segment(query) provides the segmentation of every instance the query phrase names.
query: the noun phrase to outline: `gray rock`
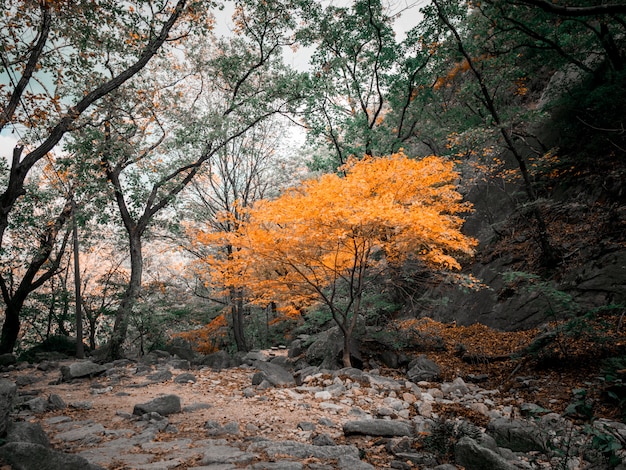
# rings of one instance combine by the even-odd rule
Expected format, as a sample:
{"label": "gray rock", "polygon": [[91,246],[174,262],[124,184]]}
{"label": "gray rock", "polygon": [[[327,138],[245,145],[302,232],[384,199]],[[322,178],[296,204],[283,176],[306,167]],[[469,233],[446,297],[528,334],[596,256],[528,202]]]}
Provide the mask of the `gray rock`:
{"label": "gray rock", "polygon": [[175,369],[184,370],[189,370],[191,366],[190,365],[190,361],[186,359],[183,359],[173,358],[168,361],[168,365]]}
{"label": "gray rock", "polygon": [[41,379],[39,378],[34,376],[28,375],[23,375],[25,376],[20,376],[15,379],[15,382],[18,387],[22,387],[33,384],[39,381]]}
{"label": "gray rock", "polygon": [[216,371],[229,368],[235,366],[235,361],[229,356],[227,352],[223,351],[218,351],[208,355],[197,357],[196,362],[200,365],[205,365],[210,367]]}
{"label": "gray rock", "polygon": [[338,468],[341,470],[375,470],[375,467],[352,456],[343,456],[338,459]]}
{"label": "gray rock", "polygon": [[73,363],[68,366],[61,366],[62,381],[69,381],[73,379],[87,377],[92,377],[97,376],[103,373],[108,369],[105,366],[88,361],[82,361]]}
{"label": "gray rock", "polygon": [[104,426],[98,423],[90,424],[57,434],[54,438],[67,442],[73,442],[80,441],[81,444],[91,444],[101,442],[105,430]]}
{"label": "gray rock", "polygon": [[241,451],[241,450],[231,446],[216,444],[214,445],[210,445],[204,448],[204,453],[201,462],[202,465],[229,464],[248,464],[258,456],[253,453]]}
{"label": "gray rock", "polygon": [[181,338],[174,338],[164,347],[169,353],[187,361],[192,362],[196,359],[196,355],[190,342],[187,341]]}
{"label": "gray rock", "polygon": [[292,363],[287,357],[283,356],[276,356],[269,360],[270,363],[277,365],[286,369],[290,369],[294,368]]}
{"label": "gray rock", "polygon": [[[335,370],[340,368],[343,348],[343,335],[338,326],[335,326],[317,335],[317,339],[309,346],[305,354],[305,358],[308,363],[327,369]],[[353,358],[360,360],[360,356],[357,339],[355,337],[350,345],[350,353]]]}
{"label": "gray rock", "polygon": [[183,412],[194,412],[200,410],[208,409],[213,407],[213,405],[208,403],[193,403],[183,407]]}
{"label": "gray rock", "polygon": [[103,468],[92,464],[84,458],[80,456],[72,454],[66,454],[52,450],[44,446],[32,443],[18,442],[11,442],[0,447],[0,460],[11,466],[13,470],[38,470],[42,469],[51,470],[104,470]]}
{"label": "gray rock", "polygon": [[506,460],[491,450],[478,444],[477,442],[469,437],[465,436],[459,440],[455,447],[455,462],[463,467],[467,470],[519,470],[516,466]]}
{"label": "gray rock", "polygon": [[295,339],[290,345],[288,353],[288,357],[291,358],[295,358],[303,354],[305,351],[303,344],[303,341],[299,339]]}
{"label": "gray rock", "polygon": [[440,367],[433,361],[429,359],[424,355],[422,355],[409,363],[409,369],[407,372],[407,376],[409,380],[416,383],[422,381],[428,381],[428,382],[436,380],[440,376],[441,372]]}
{"label": "gray rock", "polygon": [[147,376],[148,379],[155,382],[166,382],[172,379],[173,375],[169,370],[160,370],[156,372]]}
{"label": "gray rock", "polygon": [[350,367],[351,368],[343,368],[338,370],[333,373],[333,377],[349,378],[356,381],[364,380],[365,376],[365,372],[359,369]]}
{"label": "gray rock", "polygon": [[297,428],[303,431],[313,431],[316,429],[316,425],[314,423],[306,421],[302,421],[297,424]]}
{"label": "gray rock", "polygon": [[62,397],[57,394],[50,394],[48,398],[48,408],[51,410],[62,410],[66,408],[67,406]]}
{"label": "gray rock", "polygon": [[168,416],[168,415],[181,412],[181,399],[176,395],[171,394],[158,397],[146,403],[134,405],[133,414],[140,416],[147,413],[155,412],[162,416]]}
{"label": "gray rock", "polygon": [[311,439],[312,444],[318,446],[333,446],[337,445],[330,435],[325,433],[322,433],[317,435]]}
{"label": "gray rock", "polygon": [[266,354],[258,350],[248,351],[242,358],[242,362],[245,364],[252,365],[258,361],[265,362],[270,358]]}
{"label": "gray rock", "polygon": [[453,395],[462,396],[468,393],[469,389],[461,377],[456,377],[453,382],[449,383],[445,383],[441,384],[441,391],[446,395]]}
{"label": "gray rock", "polygon": [[403,462],[410,462],[418,468],[429,467],[435,466],[438,463],[437,458],[434,454],[426,452],[400,452],[395,454],[396,458],[397,458]]}
{"label": "gray rock", "polygon": [[399,391],[401,388],[401,384],[396,381],[395,379],[379,375],[379,374],[366,373],[364,376],[371,386],[386,390],[390,390]]}
{"label": "gray rock", "polygon": [[301,463],[284,461],[285,462],[260,462],[255,464],[250,467],[253,470],[302,470],[303,466]]}
{"label": "gray rock", "polygon": [[3,437],[7,431],[9,423],[9,415],[13,407],[17,392],[17,385],[13,382],[4,379],[0,379],[0,437]]}
{"label": "gray rock", "polygon": [[93,408],[93,403],[89,401],[78,401],[76,402],[72,402],[69,404],[70,408],[84,410],[89,410]]}
{"label": "gray rock", "polygon": [[530,422],[523,420],[513,420],[505,418],[497,418],[491,420],[487,428],[487,432],[494,438],[498,446],[508,448],[515,452],[543,451],[545,447],[544,441],[541,435],[539,428]]}
{"label": "gray rock", "polygon": [[275,364],[261,361],[256,361],[253,366],[260,371],[264,375],[264,379],[274,386],[288,386],[295,385],[295,380],[291,372],[280,366]]}
{"label": "gray rock", "polygon": [[414,433],[411,424],[403,421],[395,420],[373,419],[366,419],[364,420],[349,421],[343,424],[343,431],[345,436],[354,435],[363,435],[389,437],[404,436],[410,436]]}
{"label": "gray rock", "polygon": [[237,435],[240,433],[239,423],[233,421],[226,424],[222,426],[218,421],[210,420],[205,423],[204,428],[206,429],[209,436]]}
{"label": "gray rock", "polygon": [[284,441],[280,442],[270,441],[262,441],[251,444],[248,449],[249,452],[254,452],[263,451],[272,459],[282,456],[287,456],[300,459],[312,458],[323,459],[337,459],[343,456],[350,456],[359,459],[359,451],[357,447],[349,445],[323,446],[318,446],[292,441]]}
{"label": "gray rock", "polygon": [[26,442],[41,445],[48,448],[50,444],[48,437],[39,423],[33,423],[22,421],[20,422],[13,422],[9,424],[8,430],[5,439],[6,442]]}
{"label": "gray rock", "polygon": [[36,397],[25,402],[22,406],[31,411],[35,413],[42,413],[48,410],[48,401],[41,397]]}

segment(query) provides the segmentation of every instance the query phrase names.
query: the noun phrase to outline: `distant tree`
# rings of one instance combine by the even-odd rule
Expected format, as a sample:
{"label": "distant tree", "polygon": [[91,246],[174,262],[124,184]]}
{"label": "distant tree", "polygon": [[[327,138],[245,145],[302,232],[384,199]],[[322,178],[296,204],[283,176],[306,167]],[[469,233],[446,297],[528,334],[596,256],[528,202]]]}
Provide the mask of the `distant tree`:
{"label": "distant tree", "polygon": [[[300,119],[308,132],[309,141],[322,147],[314,165],[326,170],[334,170],[353,156],[387,154],[409,146],[419,133],[419,114],[414,97],[423,88],[429,86],[427,70],[434,51],[422,35],[410,35],[401,44],[396,40],[393,28],[393,19],[381,0],[358,0],[347,6],[319,6],[308,11],[306,27],[300,33],[303,43],[314,48],[308,84],[310,88]],[[323,152],[324,146],[330,153]]]}
{"label": "distant tree", "polygon": [[298,170],[295,158],[285,154],[285,149],[280,149],[280,142],[288,128],[279,118],[273,118],[257,125],[247,133],[229,143],[208,162],[198,178],[194,179],[185,196],[186,220],[185,229],[190,238],[186,249],[195,256],[191,275],[202,281],[203,289],[197,294],[222,306],[224,310],[230,313],[230,325],[238,351],[244,351],[248,349],[244,331],[244,315],[247,301],[245,288],[225,285],[219,269],[223,260],[234,257],[233,250],[238,249],[218,235],[214,240],[213,234],[237,232],[246,218],[247,210],[255,201],[275,195],[290,182],[298,179]]}
{"label": "distant tree", "polygon": [[[9,128],[23,135],[23,142],[15,147],[0,193],[0,248],[4,245],[6,232],[10,225],[10,217],[17,203],[27,192],[27,178],[38,163],[70,132],[76,128],[83,113],[93,105],[126,82],[143,68],[165,43],[186,34],[185,28],[201,21],[203,9],[201,3],[182,0],[175,2],[154,2],[150,0],[137,0],[120,7],[115,3],[80,1],[71,5],[58,1],[31,2],[27,1],[5,2],[0,21],[2,52],[0,63],[0,89],[3,93],[0,99],[0,132]],[[7,308],[0,350],[11,352],[19,333],[19,311]],[[51,251],[43,250],[34,262],[39,264],[40,256]]]}
{"label": "distant tree", "polygon": [[272,115],[287,111],[298,96],[296,75],[283,66],[280,55],[281,47],[290,44],[288,32],[293,26],[294,17],[276,12],[279,8],[286,9],[284,1],[248,5],[244,2],[238,3],[233,17],[237,28],[235,36],[229,39],[207,38],[202,35],[190,36],[184,40],[184,56],[172,55],[162,59],[152,69],[109,96],[93,113],[90,126],[86,126],[71,148],[85,157],[96,156],[100,161],[99,167],[109,183],[127,237],[130,256],[130,280],[116,312],[113,331],[107,347],[110,358],[121,358],[132,312],[141,289],[144,269],[143,241],[160,215],[195,178],[203,167],[232,142]]}
{"label": "distant tree", "polygon": [[276,200],[258,202],[250,212],[250,218],[236,235],[227,234],[240,249],[230,271],[236,277],[228,282],[247,286],[254,294],[254,301],[262,305],[277,301],[284,305],[320,302],[327,306],[344,336],[343,365],[351,366],[350,347],[369,276],[382,272],[387,264],[415,258],[431,269],[454,270],[460,267],[455,256],[472,254],[474,241],[460,232],[463,220],[458,214],[470,209],[453,186],[458,176],[453,170],[453,164],[436,157],[428,157],[419,161],[410,159],[400,153],[386,157],[352,160],[342,169],[346,177],[329,174],[306,182],[284,193]]}
{"label": "distant tree", "polygon": [[[458,97],[458,102],[462,102],[478,120],[474,125],[491,134],[494,139],[493,144],[499,144],[514,157],[530,207],[530,211],[536,230],[536,239],[541,249],[543,265],[553,268],[561,260],[558,250],[552,243],[544,217],[536,202],[538,198],[528,166],[527,159],[516,137],[517,126],[514,102],[523,84],[510,73],[517,70],[511,60],[513,54],[493,56],[489,52],[490,41],[476,41],[474,29],[470,29],[470,23],[465,5],[455,1],[433,0],[432,5],[424,9],[425,14],[438,20],[444,30],[448,30],[450,37],[445,41],[450,45],[451,55],[457,64],[448,76],[437,79],[442,87],[452,87]],[[457,75],[461,75],[466,79],[457,84],[453,81]]]}

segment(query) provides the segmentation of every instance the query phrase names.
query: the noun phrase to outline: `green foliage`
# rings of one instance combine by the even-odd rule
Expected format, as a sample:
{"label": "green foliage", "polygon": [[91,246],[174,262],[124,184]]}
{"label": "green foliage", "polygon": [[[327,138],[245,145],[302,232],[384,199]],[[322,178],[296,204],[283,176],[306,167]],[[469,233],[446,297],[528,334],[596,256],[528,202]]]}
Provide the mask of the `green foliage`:
{"label": "green foliage", "polygon": [[328,307],[322,304],[318,304],[310,308],[304,316],[304,323],[296,328],[294,332],[296,334],[315,334],[324,331],[333,321],[332,313]]}
{"label": "green foliage", "polygon": [[593,401],[589,398],[587,390],[581,388],[572,390],[573,398],[572,402],[567,406],[563,415],[586,420],[591,420],[594,416]]}
{"label": "green foliage", "polygon": [[[562,136],[561,147],[564,154],[570,157],[565,159],[564,164],[575,165],[579,168],[603,167],[612,161],[605,153],[612,153],[623,158],[626,153],[626,139],[623,130],[626,107],[624,100],[614,98],[626,96],[626,69],[618,72],[614,71],[608,76],[601,76],[594,80],[590,77],[573,90],[565,94],[553,105],[553,124],[560,132]],[[608,152],[598,152],[605,148]]]}
{"label": "green foliage", "polygon": [[622,459],[616,452],[623,449],[623,444],[617,436],[605,428],[603,429],[596,426],[586,426],[585,430],[590,437],[591,435],[591,441],[590,445],[591,449],[598,451],[602,456],[610,468],[614,468],[622,463]]}
{"label": "green foliage", "polygon": [[605,383],[603,395],[608,401],[616,405],[621,412],[622,419],[626,419],[626,356],[607,358],[603,363],[602,373]]}

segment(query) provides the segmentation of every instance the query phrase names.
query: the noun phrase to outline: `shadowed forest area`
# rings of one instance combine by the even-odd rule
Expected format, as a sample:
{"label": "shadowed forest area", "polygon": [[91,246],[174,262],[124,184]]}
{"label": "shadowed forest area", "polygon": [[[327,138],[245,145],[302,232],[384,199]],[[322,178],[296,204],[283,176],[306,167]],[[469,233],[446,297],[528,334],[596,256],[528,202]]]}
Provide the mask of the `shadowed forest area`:
{"label": "shadowed forest area", "polygon": [[[626,399],[626,128],[626,4],[617,1],[547,0],[422,1],[411,5],[393,1],[242,0],[221,4],[202,0],[74,1],[2,1],[0,13],[0,148],[7,157],[0,160],[0,280],[1,304],[0,367],[70,356],[103,364],[156,351],[240,360],[252,351],[285,346],[293,368],[381,370],[393,374],[406,372],[415,357],[426,355],[441,367],[440,381],[470,376],[582,423],[600,418],[623,422]],[[626,432],[598,443],[611,467],[626,444]],[[540,377],[541,387],[529,387],[523,377]]]}

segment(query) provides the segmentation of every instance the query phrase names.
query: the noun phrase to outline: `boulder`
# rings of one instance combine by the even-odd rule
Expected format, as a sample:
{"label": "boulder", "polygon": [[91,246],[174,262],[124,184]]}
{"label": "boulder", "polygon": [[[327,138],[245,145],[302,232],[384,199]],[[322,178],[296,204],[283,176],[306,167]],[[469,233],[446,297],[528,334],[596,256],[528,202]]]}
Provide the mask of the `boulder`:
{"label": "boulder", "polygon": [[[309,346],[305,354],[306,362],[312,365],[319,366],[320,368],[334,370],[339,369],[342,365],[341,361],[343,353],[343,334],[338,327],[333,327],[328,330],[317,335],[317,339]],[[359,351],[357,339],[354,337],[350,347],[350,353],[354,365],[362,364],[362,359]]]}
{"label": "boulder", "polygon": [[264,362],[268,360],[269,356],[263,352],[258,350],[252,350],[243,355],[241,359],[244,364],[250,365],[254,365],[258,361]]}
{"label": "boulder", "polygon": [[180,374],[174,378],[174,382],[177,383],[183,384],[191,382],[193,383],[197,382],[197,378],[194,374],[190,373],[184,373]]}
{"label": "boulder", "polygon": [[545,450],[545,445],[544,440],[541,435],[541,430],[529,421],[504,418],[491,419],[486,431],[494,438],[498,446],[507,448],[515,452],[522,452],[541,451]]}
{"label": "boulder", "polygon": [[69,381],[73,379],[97,376],[104,373],[107,369],[105,366],[89,361],[81,361],[72,363],[68,366],[62,366],[61,369],[62,381]]}
{"label": "boulder", "polygon": [[23,403],[22,407],[23,407],[35,413],[43,413],[48,410],[49,404],[47,400],[42,397],[35,397]]}
{"label": "boulder", "polygon": [[235,361],[231,357],[226,351],[219,351],[203,356],[198,357],[195,361],[200,365],[205,365],[216,371],[227,369],[236,365]]}
{"label": "boulder", "polygon": [[196,355],[190,342],[187,341],[182,338],[177,337],[173,339],[163,348],[172,355],[187,361],[192,362],[196,359]]}
{"label": "boulder", "polygon": [[373,419],[366,419],[345,422],[343,428],[344,435],[363,435],[387,437],[408,436],[413,436],[413,429],[410,423],[397,420]]}
{"label": "boulder", "polygon": [[173,375],[170,371],[166,369],[161,369],[163,370],[158,370],[154,373],[147,375],[147,379],[152,381],[155,382],[166,382],[172,379]]}
{"label": "boulder", "polygon": [[141,416],[143,414],[155,412],[162,416],[166,416],[172,414],[181,412],[181,399],[176,395],[171,394],[158,397],[146,403],[134,405],[133,414]]}
{"label": "boulder", "polygon": [[256,361],[253,366],[259,371],[262,376],[262,380],[257,383],[261,383],[263,380],[267,380],[272,386],[290,386],[295,385],[295,380],[292,374],[286,369],[276,364],[260,361]]}
{"label": "boulder", "polygon": [[17,360],[16,356],[11,353],[6,353],[4,354],[0,354],[0,367],[5,367],[17,364]]}
{"label": "boulder", "polygon": [[424,355],[422,355],[409,363],[409,369],[407,372],[407,376],[409,380],[415,383],[422,381],[433,381],[439,378],[441,371],[440,367],[433,361],[429,359]]}
{"label": "boulder", "polygon": [[10,442],[0,447],[0,460],[6,464],[11,466],[12,470],[39,470],[43,469],[50,470],[105,470],[101,467],[90,463],[84,458],[77,455],[58,452],[50,449],[42,445],[24,442]]}
{"label": "boulder", "polygon": [[13,382],[4,379],[0,379],[0,437],[2,437],[6,434],[9,424],[9,415],[13,407],[17,392],[17,385]]}
{"label": "boulder", "polygon": [[463,436],[457,443],[454,450],[456,463],[462,466],[467,470],[519,470],[518,467],[506,460],[498,454],[487,448],[480,445],[473,439],[467,436]]}
{"label": "boulder", "polygon": [[5,439],[6,442],[25,442],[40,445],[46,447],[50,447],[50,443],[48,437],[39,423],[33,423],[22,421],[10,423],[8,429]]}

